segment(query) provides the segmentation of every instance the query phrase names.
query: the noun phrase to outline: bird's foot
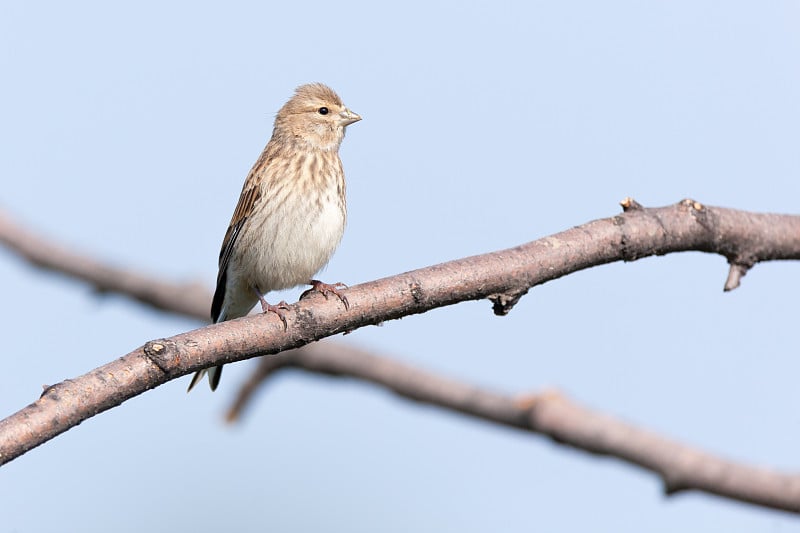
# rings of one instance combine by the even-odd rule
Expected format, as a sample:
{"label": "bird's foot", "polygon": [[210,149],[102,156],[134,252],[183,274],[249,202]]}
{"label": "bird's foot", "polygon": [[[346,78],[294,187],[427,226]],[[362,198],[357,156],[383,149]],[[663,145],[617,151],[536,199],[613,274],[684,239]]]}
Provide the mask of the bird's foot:
{"label": "bird's foot", "polygon": [[271,312],[276,314],[282,322],[284,326],[285,332],[288,328],[287,320],[283,311],[290,309],[289,305],[284,300],[275,305],[270,304],[265,300],[263,296],[259,294],[259,299],[263,313],[267,313]]}
{"label": "bird's foot", "polygon": [[318,280],[310,280],[309,284],[313,286],[301,294],[300,300],[303,299],[313,292],[320,292],[327,300],[330,293],[334,295],[344,304],[346,310],[349,310],[349,303],[346,296],[342,293],[340,289],[347,289],[348,287],[343,283],[339,282],[332,284],[325,283]]}

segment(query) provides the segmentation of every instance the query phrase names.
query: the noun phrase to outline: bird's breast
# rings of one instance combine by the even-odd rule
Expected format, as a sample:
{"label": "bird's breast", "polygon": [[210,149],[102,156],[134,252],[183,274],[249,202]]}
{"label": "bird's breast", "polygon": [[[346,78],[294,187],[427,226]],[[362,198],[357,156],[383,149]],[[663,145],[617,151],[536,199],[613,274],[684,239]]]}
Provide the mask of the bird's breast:
{"label": "bird's breast", "polygon": [[267,198],[248,222],[250,226],[246,234],[252,238],[240,248],[241,256],[237,262],[250,282],[264,292],[288,288],[307,283],[321,269],[326,265],[342,238],[346,217],[343,183],[335,179],[319,180],[315,186],[302,187],[296,193],[288,194],[279,204],[270,205],[268,193],[261,198]]}

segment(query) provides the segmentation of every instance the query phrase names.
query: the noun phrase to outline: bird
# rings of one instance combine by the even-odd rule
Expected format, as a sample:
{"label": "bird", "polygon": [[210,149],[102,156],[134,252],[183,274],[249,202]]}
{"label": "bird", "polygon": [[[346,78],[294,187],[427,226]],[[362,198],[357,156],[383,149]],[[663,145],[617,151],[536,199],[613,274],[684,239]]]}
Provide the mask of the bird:
{"label": "bird", "polygon": [[[343,235],[346,219],[345,181],[342,163],[338,152],[348,126],[360,120],[360,116],[347,108],[334,90],[320,82],[296,87],[294,95],[280,108],[275,118],[272,136],[246,177],[240,196],[221,246],[216,288],[211,307],[211,320],[217,323],[245,316],[260,301],[263,313],[273,312],[287,325],[283,311],[289,308],[285,301],[271,306],[263,296],[269,292],[309,284],[313,287],[304,294],[313,291],[336,295],[348,308],[348,301],[340,289],[347,287],[343,283],[328,284],[312,278],[329,262]],[[217,390],[223,367],[219,366],[197,371],[188,387],[187,393],[207,374],[211,390]]]}

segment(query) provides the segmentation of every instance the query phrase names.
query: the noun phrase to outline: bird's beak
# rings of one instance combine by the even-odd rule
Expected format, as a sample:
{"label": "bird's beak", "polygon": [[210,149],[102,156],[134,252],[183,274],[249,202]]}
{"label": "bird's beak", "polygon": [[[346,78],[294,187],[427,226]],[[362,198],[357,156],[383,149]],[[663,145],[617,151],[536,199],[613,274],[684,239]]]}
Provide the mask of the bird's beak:
{"label": "bird's beak", "polygon": [[347,126],[351,124],[361,120],[361,116],[357,114],[346,108],[340,112],[341,122],[342,126]]}

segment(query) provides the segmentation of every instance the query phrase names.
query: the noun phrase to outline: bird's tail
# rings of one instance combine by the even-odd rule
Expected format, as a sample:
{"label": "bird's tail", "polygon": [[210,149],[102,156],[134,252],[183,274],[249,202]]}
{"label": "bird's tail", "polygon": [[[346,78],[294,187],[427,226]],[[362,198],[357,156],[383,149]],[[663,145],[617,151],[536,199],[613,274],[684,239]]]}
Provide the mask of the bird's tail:
{"label": "bird's tail", "polygon": [[220,382],[223,365],[216,366],[206,369],[201,369],[195,373],[187,389],[187,393],[200,381],[204,375],[208,374],[209,385],[212,391],[215,391]]}
{"label": "bird's tail", "polygon": [[[223,272],[223,274],[218,281],[217,289],[214,295],[211,312],[211,318],[214,323],[219,323],[229,319],[226,309],[223,309],[222,305],[224,298],[224,290],[220,290],[220,287],[225,287],[226,277]],[[223,367],[220,365],[214,367],[197,371],[194,375],[187,389],[187,393],[191,391],[196,384],[201,381],[204,375],[208,374],[209,385],[212,391],[215,391],[220,382]]]}

